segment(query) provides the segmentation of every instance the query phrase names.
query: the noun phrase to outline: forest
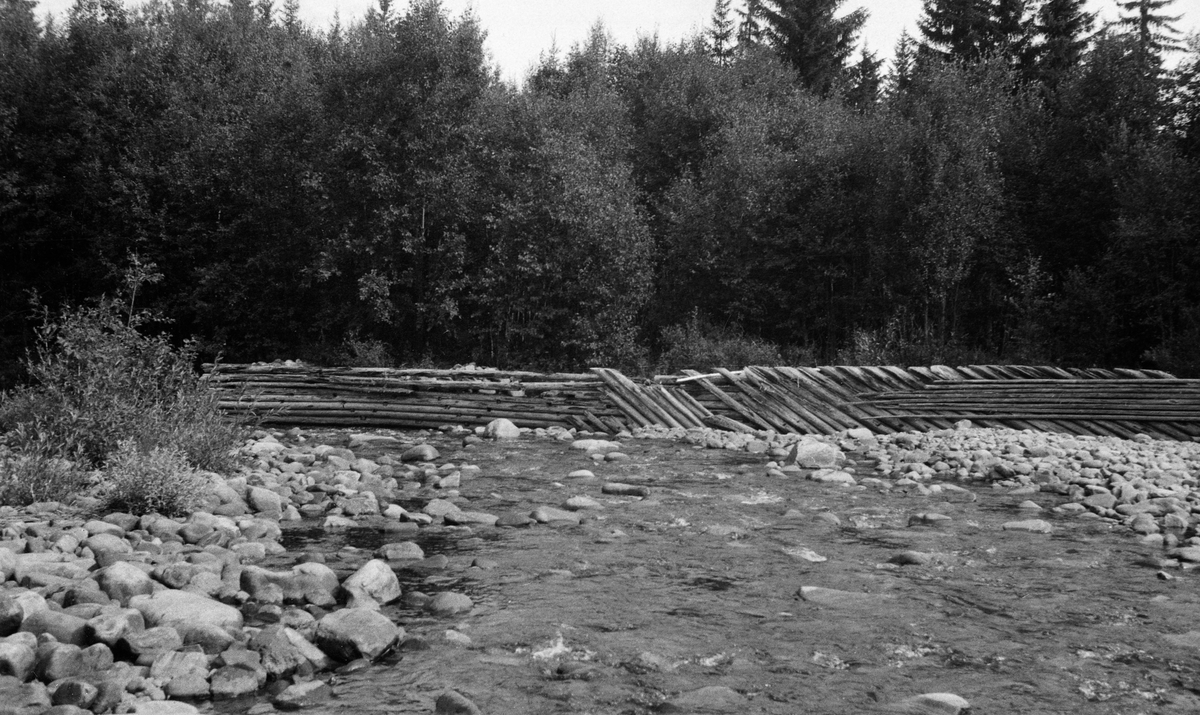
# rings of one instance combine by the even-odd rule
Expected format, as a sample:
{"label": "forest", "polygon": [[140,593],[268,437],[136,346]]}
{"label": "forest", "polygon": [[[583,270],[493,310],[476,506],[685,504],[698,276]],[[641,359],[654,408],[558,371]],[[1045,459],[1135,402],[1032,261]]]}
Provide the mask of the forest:
{"label": "forest", "polygon": [[901,364],[1002,362],[1167,369],[1183,376],[1200,376],[1200,39],[1183,37],[1169,0],[1113,0],[1121,20],[1103,27],[1080,0],[926,0],[918,26],[901,38],[889,62],[862,47],[859,36],[865,14],[839,0],[717,0],[708,28],[691,38],[616,43],[599,23],[587,40],[565,50],[549,47],[521,83],[503,81],[486,52],[486,30],[472,14],[453,16],[435,0],[382,1],[364,16],[314,28],[299,20],[297,0],[153,0],[129,7],[118,0],[78,0],[65,19],[39,19],[32,0],[0,0],[0,388],[17,382],[41,321],[63,308],[119,293],[175,341],[194,338],[201,358],[234,361],[302,359],[328,364],[456,364],[555,369],[601,365],[643,372],[694,363]]}

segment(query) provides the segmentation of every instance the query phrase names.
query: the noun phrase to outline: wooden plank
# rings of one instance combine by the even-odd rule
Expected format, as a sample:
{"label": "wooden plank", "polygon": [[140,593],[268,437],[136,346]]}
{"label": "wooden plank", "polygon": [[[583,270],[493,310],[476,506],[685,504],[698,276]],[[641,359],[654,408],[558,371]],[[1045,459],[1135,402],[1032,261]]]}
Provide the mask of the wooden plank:
{"label": "wooden plank", "polygon": [[[775,429],[772,425],[736,400],[714,385],[710,379],[701,376],[697,371],[695,375],[699,377],[695,382],[714,396],[724,405],[753,424],[757,424],[763,429]],[[684,370],[685,374],[696,371]]]}
{"label": "wooden plank", "polygon": [[819,406],[814,409],[808,408],[806,397],[778,369],[747,368],[746,373],[756,379],[756,385],[769,396],[782,402],[792,420],[800,425],[802,433],[813,433],[826,434],[838,431],[837,427],[830,425],[823,417],[823,406]]}
{"label": "wooden plank", "polygon": [[653,419],[654,423],[669,427],[684,427],[681,423],[667,410],[657,403],[634,383],[617,371],[605,368],[593,368],[594,372],[602,378],[609,386],[615,386],[622,391],[622,395],[626,401],[636,405],[639,412]]}
{"label": "wooden plank", "polygon": [[747,403],[761,419],[770,425],[769,429],[782,433],[788,433],[796,429],[772,411],[769,401],[746,380],[735,376],[729,371],[723,368],[715,368],[718,373],[737,386]]}

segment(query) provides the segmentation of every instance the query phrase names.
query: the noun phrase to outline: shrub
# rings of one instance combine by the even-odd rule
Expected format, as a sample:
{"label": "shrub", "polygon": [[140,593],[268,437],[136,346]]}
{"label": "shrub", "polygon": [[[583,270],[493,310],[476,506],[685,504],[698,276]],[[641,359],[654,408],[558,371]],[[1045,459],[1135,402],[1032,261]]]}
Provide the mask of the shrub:
{"label": "shrub", "polygon": [[209,489],[209,480],[189,465],[187,456],[182,449],[173,446],[155,447],[148,452],[142,450],[133,439],[121,440],[116,450],[108,455],[106,461],[107,507],[141,515],[154,512],[169,516],[187,515],[202,502]]}
{"label": "shrub", "polygon": [[58,500],[83,488],[88,483],[88,476],[71,461],[54,455],[50,450],[43,448],[30,449],[14,454],[4,448],[0,455],[0,504],[23,506],[36,502]]}
{"label": "shrub", "polygon": [[216,470],[231,466],[231,449],[236,446],[240,430],[219,413],[216,394],[208,389],[194,370],[196,347],[191,341],[176,349],[164,335],[145,335],[137,329],[149,318],[144,314],[127,312],[113,300],[103,299],[94,305],[65,310],[57,319],[47,318],[39,330],[36,355],[26,363],[33,384],[9,394],[0,405],[0,428],[10,432],[10,443],[19,450],[35,447],[97,467],[122,440],[134,439],[144,452],[166,445],[180,449],[195,467]]}
{"label": "shrub", "polygon": [[683,369],[706,370],[715,367],[739,368],[750,365],[779,365],[784,363],[778,347],[768,341],[743,335],[740,331],[732,327],[711,325],[705,321],[694,311],[687,322],[662,329],[664,348],[659,360],[660,371],[673,372]]}

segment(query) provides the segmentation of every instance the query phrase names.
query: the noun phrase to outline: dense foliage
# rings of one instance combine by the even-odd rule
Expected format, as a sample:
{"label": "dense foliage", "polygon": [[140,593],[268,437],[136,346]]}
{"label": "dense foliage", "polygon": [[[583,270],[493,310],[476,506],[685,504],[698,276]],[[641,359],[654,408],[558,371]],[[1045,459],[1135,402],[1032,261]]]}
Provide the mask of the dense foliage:
{"label": "dense foliage", "polygon": [[[848,52],[863,17],[837,0],[716,2],[713,32],[672,46],[650,38],[618,47],[601,28],[567,53],[548,52],[519,89],[501,81],[487,60],[484,31],[472,16],[452,17],[434,0],[417,0],[398,12],[390,3],[345,27],[312,28],[265,0],[155,0],[130,8],[115,0],[78,0],[65,23],[39,25],[30,0],[0,0],[0,361],[8,383],[37,339],[28,293],[55,307],[107,292],[131,253],[157,265],[165,280],[144,286],[138,303],[170,317],[176,336],[199,336],[199,353],[230,359],[402,360],[555,367],[684,364],[686,344],[721,353],[735,335],[756,355],[908,361],[1009,360],[1118,365],[1148,363],[1196,375],[1200,364],[1200,111],[1196,96],[1200,48],[1190,44],[1176,72],[1163,71],[1162,56],[1173,43],[1163,0],[1143,0],[1147,18],[1092,35],[1081,1],[928,0],[917,40],[907,39],[889,73],[870,53],[858,60]],[[1139,3],[1121,2],[1131,19]]]}

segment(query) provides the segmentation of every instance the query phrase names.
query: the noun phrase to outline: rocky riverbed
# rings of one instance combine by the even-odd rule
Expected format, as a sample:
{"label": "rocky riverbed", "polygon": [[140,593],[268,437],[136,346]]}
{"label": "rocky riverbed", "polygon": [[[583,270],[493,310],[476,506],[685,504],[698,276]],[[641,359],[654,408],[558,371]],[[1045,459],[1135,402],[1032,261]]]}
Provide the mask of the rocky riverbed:
{"label": "rocky riverbed", "polygon": [[209,503],[186,519],[97,513],[87,497],[0,511],[0,712],[177,712],[608,713],[1078,712],[1200,712],[1200,626],[1196,626],[1200,444],[1132,441],[970,428],[882,437],[853,431],[831,438],[656,429],[617,436],[519,430],[498,422],[480,433],[452,427],[431,433],[258,432],[243,448],[247,466],[239,475],[213,475]]}

